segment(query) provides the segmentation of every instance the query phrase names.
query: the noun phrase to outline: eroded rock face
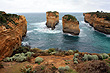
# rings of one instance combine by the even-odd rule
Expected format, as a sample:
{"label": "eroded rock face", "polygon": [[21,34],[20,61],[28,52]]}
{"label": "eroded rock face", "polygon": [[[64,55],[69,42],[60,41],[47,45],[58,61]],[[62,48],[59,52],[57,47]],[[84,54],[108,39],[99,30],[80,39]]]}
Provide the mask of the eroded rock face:
{"label": "eroded rock face", "polygon": [[85,22],[89,23],[93,28],[94,26],[94,29],[98,31],[106,34],[110,34],[110,21],[108,17],[108,15],[110,15],[109,13],[99,13],[95,12],[97,13],[86,13],[82,14],[84,15],[84,18]]}
{"label": "eroded rock face", "polygon": [[79,35],[80,31],[79,27],[79,23],[75,17],[71,15],[66,15],[62,17],[63,31],[65,33],[69,33],[73,35]]}
{"label": "eroded rock face", "polygon": [[46,16],[47,20],[46,25],[48,28],[52,28],[52,30],[54,30],[56,25],[59,23],[59,13],[55,11],[53,12],[49,12],[51,11],[47,12],[46,11]]}
{"label": "eroded rock face", "polygon": [[[3,20],[0,20],[0,59],[1,60],[6,57],[11,55],[13,51],[13,49],[16,49],[21,45],[22,37],[26,35],[27,29],[27,22],[25,17],[20,15],[18,16],[19,15],[7,14],[3,15],[2,12],[0,15],[0,19],[1,19]],[[3,19],[1,18],[5,18]]]}

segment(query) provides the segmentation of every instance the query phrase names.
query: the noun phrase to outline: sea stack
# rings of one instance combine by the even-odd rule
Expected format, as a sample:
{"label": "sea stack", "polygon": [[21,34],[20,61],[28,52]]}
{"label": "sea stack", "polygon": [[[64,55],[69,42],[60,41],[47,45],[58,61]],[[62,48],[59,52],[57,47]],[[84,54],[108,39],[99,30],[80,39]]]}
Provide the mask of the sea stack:
{"label": "sea stack", "polygon": [[1,60],[6,57],[8,56],[12,56],[11,55],[14,49],[16,49],[21,45],[22,37],[26,35],[27,29],[27,22],[25,17],[21,15],[11,14],[6,14],[5,12],[1,11],[0,12],[0,60]]}
{"label": "sea stack", "polygon": [[90,25],[90,26],[94,27],[94,29],[98,31],[106,34],[110,34],[110,13],[106,13],[97,11],[97,12],[83,13],[85,22],[89,23]]}
{"label": "sea stack", "polygon": [[69,33],[73,35],[79,35],[80,31],[79,26],[79,21],[77,21],[77,20],[74,16],[70,15],[65,15],[62,17],[63,31],[65,33]]}
{"label": "sea stack", "polygon": [[52,29],[53,31],[55,28],[55,27],[59,22],[59,13],[56,11],[53,12],[49,11],[47,12],[46,13],[46,18],[47,20],[46,25],[47,27]]}

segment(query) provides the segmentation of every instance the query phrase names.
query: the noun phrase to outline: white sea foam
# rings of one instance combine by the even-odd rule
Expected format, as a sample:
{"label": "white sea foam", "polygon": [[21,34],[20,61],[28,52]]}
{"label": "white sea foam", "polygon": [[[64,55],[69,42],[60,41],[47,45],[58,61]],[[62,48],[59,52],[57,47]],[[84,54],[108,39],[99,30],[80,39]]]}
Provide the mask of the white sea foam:
{"label": "white sea foam", "polygon": [[82,24],[85,24],[89,27],[91,27],[88,22],[87,24],[85,21],[81,21]]}
{"label": "white sea foam", "polygon": [[106,37],[110,37],[110,35],[106,35]]}
{"label": "white sea foam", "polygon": [[29,33],[33,32],[33,30],[28,30],[27,33]]}
{"label": "white sea foam", "polygon": [[52,30],[48,28],[40,29],[41,28],[37,29],[33,29],[35,30],[42,33],[52,33],[50,34],[60,33],[62,31],[56,30]]}
{"label": "white sea foam", "polygon": [[22,42],[21,44],[24,46],[29,45],[29,43],[27,42]]}
{"label": "white sea foam", "polygon": [[[36,28],[32,30],[35,31],[42,33],[46,33],[53,34],[62,32],[62,31],[57,29],[57,28],[53,30],[50,29],[52,28],[47,28],[46,24],[45,26],[46,22],[45,20],[45,22],[35,23],[30,24],[35,26],[33,27],[37,27]],[[56,28],[58,26],[57,24]],[[60,20],[60,22],[61,22],[61,21]]]}
{"label": "white sea foam", "polygon": [[85,37],[88,36],[84,33],[83,29],[80,29],[80,32],[79,37]]}

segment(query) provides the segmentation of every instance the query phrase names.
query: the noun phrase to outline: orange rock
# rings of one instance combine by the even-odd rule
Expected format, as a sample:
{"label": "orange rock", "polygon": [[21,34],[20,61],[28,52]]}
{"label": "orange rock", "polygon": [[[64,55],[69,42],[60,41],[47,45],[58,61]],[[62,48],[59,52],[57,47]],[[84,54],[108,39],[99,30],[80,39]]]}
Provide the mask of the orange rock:
{"label": "orange rock", "polygon": [[13,18],[13,22],[14,21],[16,22],[14,23],[19,23],[17,25],[13,25],[13,24],[9,22],[8,25],[12,27],[12,29],[7,29],[3,26],[0,26],[0,60],[1,60],[6,57],[11,55],[13,51],[13,49],[16,49],[21,45],[22,37],[26,35],[27,29],[27,22],[25,17],[23,16],[19,16],[19,20],[15,20],[17,21],[14,20],[15,18]]}
{"label": "orange rock", "polygon": [[73,35],[79,35],[80,31],[79,27],[79,23],[75,17],[71,15],[66,15],[62,17],[63,31],[65,33],[69,33]]}
{"label": "orange rock", "polygon": [[59,22],[59,13],[57,12],[46,12],[46,16],[47,20],[46,25],[48,28],[52,28],[52,30],[56,28],[55,27]]}
{"label": "orange rock", "polygon": [[98,31],[106,34],[110,34],[110,21],[106,20],[103,18],[98,18],[96,14],[92,15],[89,13],[84,13],[82,14],[86,17],[84,17],[85,22],[89,23],[93,28],[94,26],[94,29]]}

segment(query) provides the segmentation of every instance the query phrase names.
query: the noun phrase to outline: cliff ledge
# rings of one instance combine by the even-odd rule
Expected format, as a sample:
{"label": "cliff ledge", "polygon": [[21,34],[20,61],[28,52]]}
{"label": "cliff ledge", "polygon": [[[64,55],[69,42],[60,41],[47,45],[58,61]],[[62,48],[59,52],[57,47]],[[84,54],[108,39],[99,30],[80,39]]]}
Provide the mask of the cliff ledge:
{"label": "cliff ledge", "polygon": [[84,18],[85,22],[89,23],[93,28],[94,26],[94,29],[98,31],[106,34],[110,34],[110,13],[106,13],[97,11],[97,12],[84,13],[83,16],[84,14]]}
{"label": "cliff ledge", "polygon": [[27,29],[27,22],[25,17],[21,15],[11,14],[6,14],[5,12],[1,11],[0,12],[0,60],[1,60],[6,57],[8,56],[12,56],[11,55],[14,49],[16,49],[21,45],[22,37],[26,35]]}

